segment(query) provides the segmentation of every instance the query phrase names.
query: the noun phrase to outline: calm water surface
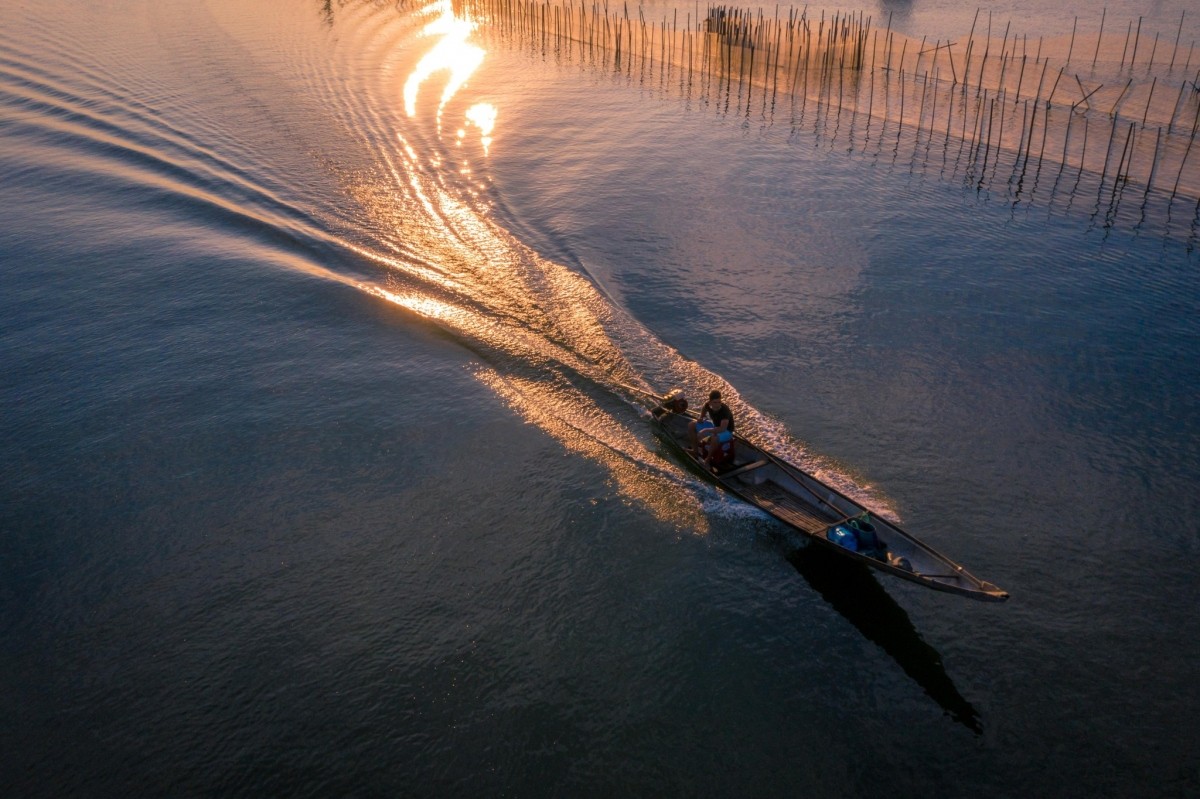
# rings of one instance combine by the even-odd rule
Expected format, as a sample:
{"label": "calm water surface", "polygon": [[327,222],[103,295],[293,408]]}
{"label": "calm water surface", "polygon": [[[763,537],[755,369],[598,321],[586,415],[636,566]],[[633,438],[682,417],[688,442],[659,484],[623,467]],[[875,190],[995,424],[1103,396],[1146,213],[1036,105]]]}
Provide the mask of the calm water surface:
{"label": "calm water surface", "polygon": [[[1,304],[0,673],[0,787],[5,795],[787,795],[1188,796],[1200,791],[1195,755],[1200,459],[1200,293],[1195,220],[1159,199],[1106,220],[1090,175],[1066,201],[975,191],[941,161],[836,147],[794,106],[740,114],[708,99],[457,27],[441,10],[364,2],[7,4],[0,39]],[[1006,605],[983,605],[849,569],[699,481],[665,450],[621,385],[726,389],[743,426],[1013,594]],[[898,3],[910,25],[958,31],[962,9]],[[1164,3],[1152,12],[1167,37],[1180,11]]]}

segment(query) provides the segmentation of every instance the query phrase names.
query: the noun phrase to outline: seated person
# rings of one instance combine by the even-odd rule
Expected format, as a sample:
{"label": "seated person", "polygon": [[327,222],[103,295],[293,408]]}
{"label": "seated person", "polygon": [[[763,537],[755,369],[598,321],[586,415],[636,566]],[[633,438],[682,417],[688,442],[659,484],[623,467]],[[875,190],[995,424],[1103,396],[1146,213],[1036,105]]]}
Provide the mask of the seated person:
{"label": "seated person", "polygon": [[662,398],[658,406],[651,411],[655,418],[660,418],[669,413],[681,414],[686,412],[688,407],[688,401],[680,389],[674,389]]}
{"label": "seated person", "polygon": [[712,444],[724,445],[733,442],[734,420],[731,410],[722,402],[720,392],[714,390],[701,410],[697,420],[689,423],[690,452],[697,454],[701,444],[708,444],[708,452],[704,459],[706,464],[712,465],[718,448]]}

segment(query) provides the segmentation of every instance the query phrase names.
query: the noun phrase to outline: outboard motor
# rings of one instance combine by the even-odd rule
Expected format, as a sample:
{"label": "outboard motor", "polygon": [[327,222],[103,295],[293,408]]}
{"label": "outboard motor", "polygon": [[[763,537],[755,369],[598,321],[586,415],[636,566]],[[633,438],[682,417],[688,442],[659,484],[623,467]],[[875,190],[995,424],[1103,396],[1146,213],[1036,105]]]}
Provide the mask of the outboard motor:
{"label": "outboard motor", "polygon": [[662,416],[666,413],[671,413],[680,414],[686,412],[688,406],[688,402],[681,389],[676,388],[671,390],[662,400],[661,403],[653,412],[656,417]]}

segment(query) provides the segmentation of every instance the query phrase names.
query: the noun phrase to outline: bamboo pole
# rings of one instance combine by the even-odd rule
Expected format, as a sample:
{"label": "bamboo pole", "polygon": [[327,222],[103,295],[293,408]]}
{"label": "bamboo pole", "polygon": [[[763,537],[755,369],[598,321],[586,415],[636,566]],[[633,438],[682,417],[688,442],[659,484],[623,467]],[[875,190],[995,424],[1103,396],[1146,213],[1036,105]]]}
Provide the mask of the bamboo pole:
{"label": "bamboo pole", "polygon": [[1046,100],[1047,108],[1051,105],[1058,84],[1063,74],[1066,64],[1060,70],[1051,91]]}
{"label": "bamboo pole", "polygon": [[1118,70],[1119,71],[1123,70],[1125,56],[1128,51],[1129,40],[1132,33],[1132,19],[1127,26],[1127,34]]}
{"label": "bamboo pole", "polygon": [[1184,16],[1186,12],[1185,11],[1181,13],[1179,25],[1177,31],[1177,35],[1173,49],[1170,64],[1168,68],[1169,72],[1173,70],[1175,60],[1181,35]]}
{"label": "bamboo pole", "polygon": [[979,14],[979,10],[977,7],[974,17],[969,36],[968,43],[966,47],[964,74],[963,82],[964,88],[969,84],[969,73],[971,57],[973,46],[973,36]]}
{"label": "bamboo pole", "polygon": [[1018,104],[1020,99],[1020,91],[1023,80],[1023,75],[1026,64],[1026,56],[1022,55],[1022,63],[1014,101],[1014,105]]}
{"label": "bamboo pole", "polygon": [[1095,69],[1103,33],[1107,8],[1104,6],[1102,13],[1102,18],[1099,32],[1097,39],[1095,51],[1092,66],[1093,69]]}
{"label": "bamboo pole", "polygon": [[1140,33],[1143,17],[1139,15],[1137,26],[1137,31],[1135,36],[1133,52],[1132,52],[1130,60],[1130,69],[1133,69],[1136,59],[1136,55],[1140,38]]}
{"label": "bamboo pole", "polygon": [[1163,131],[1160,125],[1157,130],[1154,152],[1151,159],[1151,164],[1149,173],[1147,177],[1145,192],[1143,196],[1143,204],[1151,192],[1159,161],[1159,154]]}
{"label": "bamboo pole", "polygon": [[1148,113],[1153,97],[1154,91],[1157,81],[1157,76],[1155,76],[1152,83],[1148,96],[1142,122],[1142,127],[1144,128],[1148,117]]}

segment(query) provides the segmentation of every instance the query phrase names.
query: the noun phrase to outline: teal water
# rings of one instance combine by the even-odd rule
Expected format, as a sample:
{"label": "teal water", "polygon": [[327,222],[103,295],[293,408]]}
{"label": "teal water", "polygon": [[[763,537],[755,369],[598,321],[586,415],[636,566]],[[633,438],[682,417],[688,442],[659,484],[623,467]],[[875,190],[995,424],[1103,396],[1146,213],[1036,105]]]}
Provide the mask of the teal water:
{"label": "teal water", "polygon": [[[743,115],[707,100],[473,32],[481,65],[438,112],[447,72],[431,73],[406,109],[404,86],[439,37],[421,34],[434,12],[377,3],[191,4],[177,8],[131,2],[101,9],[54,3],[9,7],[0,37],[1,361],[0,666],[4,684],[0,785],[4,794],[583,795],[1188,795],[1200,789],[1194,754],[1200,407],[1200,333],[1195,220],[1160,197],[1107,219],[1092,175],[1065,201],[1015,202],[1002,191],[980,194],[937,160],[846,152],[815,132],[806,108]],[[982,605],[847,568],[691,476],[655,438],[621,384],[729,391],[741,425],[1013,594],[1006,605]]]}

